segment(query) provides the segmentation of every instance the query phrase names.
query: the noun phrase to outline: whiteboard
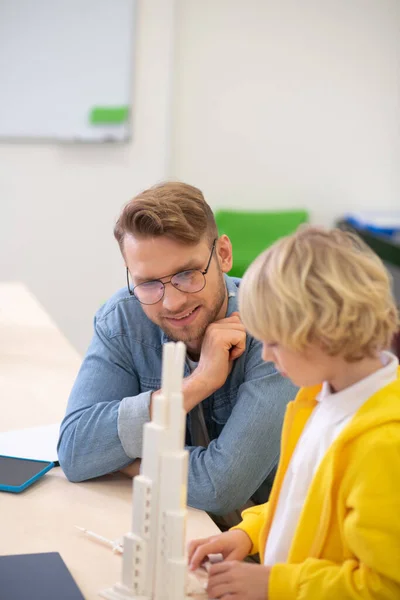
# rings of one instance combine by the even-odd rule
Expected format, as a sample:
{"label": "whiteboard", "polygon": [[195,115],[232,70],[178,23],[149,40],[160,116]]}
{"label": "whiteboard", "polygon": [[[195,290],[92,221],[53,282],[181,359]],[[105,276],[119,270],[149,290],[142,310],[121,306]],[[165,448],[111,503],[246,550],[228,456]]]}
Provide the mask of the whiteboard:
{"label": "whiteboard", "polygon": [[135,0],[0,0],[0,138],[51,139],[66,141],[123,141],[130,137],[130,125],[132,82],[134,71],[133,56]]}

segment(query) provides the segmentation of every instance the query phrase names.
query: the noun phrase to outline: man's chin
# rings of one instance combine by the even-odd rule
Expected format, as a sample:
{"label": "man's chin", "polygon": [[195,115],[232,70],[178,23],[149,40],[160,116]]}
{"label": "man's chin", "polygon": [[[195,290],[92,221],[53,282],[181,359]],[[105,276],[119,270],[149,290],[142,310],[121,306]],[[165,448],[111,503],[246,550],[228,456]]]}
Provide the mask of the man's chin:
{"label": "man's chin", "polygon": [[174,328],[164,323],[162,325],[162,329],[171,340],[176,341],[181,341],[185,343],[193,343],[200,340],[203,338],[208,325],[209,324],[204,325],[200,327],[198,326],[178,327]]}

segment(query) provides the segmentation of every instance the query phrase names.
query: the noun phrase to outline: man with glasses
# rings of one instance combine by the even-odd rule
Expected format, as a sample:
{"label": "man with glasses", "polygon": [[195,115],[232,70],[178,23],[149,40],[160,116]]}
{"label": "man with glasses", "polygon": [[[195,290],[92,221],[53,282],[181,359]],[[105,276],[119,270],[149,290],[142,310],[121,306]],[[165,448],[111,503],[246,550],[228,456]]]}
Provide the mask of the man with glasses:
{"label": "man with glasses", "polygon": [[221,524],[231,525],[239,515],[235,511],[253,501],[259,503],[267,501],[278,457],[281,426],[286,403],[295,396],[296,390],[290,382],[279,374],[271,363],[263,363],[261,356],[261,344],[245,332],[238,313],[237,293],[240,280],[226,276],[232,266],[232,247],[227,235],[218,236],[214,215],[199,189],[182,183],[165,183],[140,193],[124,207],[114,230],[126,267],[127,287],[114,295],[97,313],[93,338],[72,391],[61,428],[58,451],[61,465],[70,481],[80,481],[120,470],[132,476],[138,472],[142,448],[142,427],[151,417],[153,396],[160,390],[162,345],[169,340],[181,340],[186,344],[187,352],[183,390],[187,419],[186,442],[189,453],[188,503],[192,506],[226,518]]}

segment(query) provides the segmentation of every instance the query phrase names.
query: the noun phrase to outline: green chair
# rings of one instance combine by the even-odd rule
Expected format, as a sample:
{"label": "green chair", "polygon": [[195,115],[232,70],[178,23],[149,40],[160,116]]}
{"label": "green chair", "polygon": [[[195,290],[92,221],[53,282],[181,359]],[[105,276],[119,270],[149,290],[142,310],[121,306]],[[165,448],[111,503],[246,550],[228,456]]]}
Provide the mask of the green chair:
{"label": "green chair", "polygon": [[233,248],[233,266],[229,274],[238,277],[242,277],[245,271],[252,261],[265,249],[278,239],[295,231],[300,224],[308,222],[308,213],[304,210],[276,211],[250,211],[218,210],[215,214],[219,235],[226,234],[230,238]]}

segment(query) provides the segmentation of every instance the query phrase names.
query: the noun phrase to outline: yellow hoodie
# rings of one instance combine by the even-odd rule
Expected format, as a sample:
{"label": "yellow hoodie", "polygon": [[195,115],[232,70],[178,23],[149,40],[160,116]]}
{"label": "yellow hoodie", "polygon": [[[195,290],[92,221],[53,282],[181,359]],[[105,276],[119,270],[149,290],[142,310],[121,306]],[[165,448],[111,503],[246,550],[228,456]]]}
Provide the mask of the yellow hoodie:
{"label": "yellow hoodie", "polygon": [[[378,391],[360,408],[326,453],[312,481],[292,542],[287,563],[274,565],[271,569],[268,600],[400,600],[400,367],[397,380]],[[243,520],[237,527],[248,534],[253,544],[251,554],[259,552],[263,563],[265,547],[285,473],[302,431],[316,404],[315,398],[320,390],[319,386],[300,390],[295,400],[288,405],[282,433],[280,462],[269,502],[246,510],[242,515]]]}

